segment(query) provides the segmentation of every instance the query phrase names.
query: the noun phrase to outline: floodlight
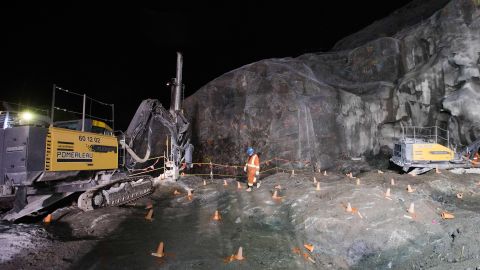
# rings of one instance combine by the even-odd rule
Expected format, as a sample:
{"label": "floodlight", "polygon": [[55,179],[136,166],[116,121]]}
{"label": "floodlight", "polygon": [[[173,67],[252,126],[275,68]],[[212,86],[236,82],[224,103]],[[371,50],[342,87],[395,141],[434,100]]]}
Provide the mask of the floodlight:
{"label": "floodlight", "polygon": [[22,112],[20,116],[22,120],[27,121],[29,121],[33,119],[34,117],[34,116],[31,112],[27,111],[23,112]]}

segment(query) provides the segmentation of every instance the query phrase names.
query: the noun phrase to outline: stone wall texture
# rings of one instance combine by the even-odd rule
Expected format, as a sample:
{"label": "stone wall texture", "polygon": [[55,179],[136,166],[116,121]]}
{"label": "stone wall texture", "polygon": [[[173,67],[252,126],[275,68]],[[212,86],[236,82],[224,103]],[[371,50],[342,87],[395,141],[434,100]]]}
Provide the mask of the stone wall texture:
{"label": "stone wall texture", "polygon": [[[276,157],[292,160],[307,160],[316,168],[332,168],[339,159],[372,157],[393,147],[393,142],[401,130],[401,126],[439,126],[449,130],[452,141],[457,146],[465,145],[480,137],[480,2],[473,0],[446,1],[418,1],[353,35],[342,40],[329,52],[311,53],[294,58],[268,59],[249,64],[224,74],[210,82],[186,99],[184,106],[191,124],[196,161],[212,160],[217,162],[238,164],[244,161],[247,146],[252,146],[266,159]],[[409,13],[420,14],[429,14],[415,23],[398,19]],[[436,10],[425,10],[435,6]],[[380,29],[385,34],[379,36]]]}

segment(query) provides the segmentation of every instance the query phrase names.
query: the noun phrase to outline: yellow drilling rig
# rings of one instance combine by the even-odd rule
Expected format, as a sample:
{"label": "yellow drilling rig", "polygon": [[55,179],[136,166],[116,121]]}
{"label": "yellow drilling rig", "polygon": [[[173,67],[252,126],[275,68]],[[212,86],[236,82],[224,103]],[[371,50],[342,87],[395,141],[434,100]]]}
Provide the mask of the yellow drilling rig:
{"label": "yellow drilling rig", "polygon": [[475,158],[478,154],[480,146],[480,139],[459,150],[454,149],[452,145],[448,130],[443,129],[437,126],[427,127],[422,127],[410,126],[408,127],[402,127],[402,136],[394,145],[393,155],[390,160],[395,164],[401,167],[406,172],[412,169],[409,173],[415,175],[423,173],[433,169],[473,168],[477,166]]}
{"label": "yellow drilling rig", "polygon": [[[11,209],[1,217],[5,220],[14,221],[27,215],[41,214],[41,210],[68,196],[78,195],[77,206],[86,211],[101,207],[120,205],[127,203],[149,194],[154,190],[155,178],[148,174],[146,168],[163,163],[165,169],[161,175],[162,179],[177,179],[180,171],[190,166],[192,158],[193,147],[189,137],[189,124],[184,115],[181,107],[183,86],[182,81],[182,55],[177,52],[177,72],[172,84],[172,100],[169,110],[165,109],[158,100],[148,99],[141,103],[125,132],[114,132],[109,123],[113,124],[114,106],[57,86],[53,86],[52,105],[49,117],[27,112],[0,111],[0,202]],[[65,121],[54,121],[55,111],[69,111],[56,105],[55,97],[58,93],[80,96],[83,100],[83,112],[73,112],[81,115],[81,119]],[[85,107],[87,101],[94,102],[112,109],[112,119],[105,119],[86,114]]]}

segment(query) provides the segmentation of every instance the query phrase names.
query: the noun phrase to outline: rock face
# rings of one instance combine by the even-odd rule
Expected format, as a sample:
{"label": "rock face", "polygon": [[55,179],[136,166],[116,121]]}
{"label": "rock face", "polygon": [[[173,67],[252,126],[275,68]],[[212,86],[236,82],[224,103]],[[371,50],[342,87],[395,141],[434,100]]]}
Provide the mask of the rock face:
{"label": "rock face", "polygon": [[[306,160],[316,168],[328,168],[334,166],[336,160],[376,155],[393,147],[393,140],[401,134],[401,126],[439,126],[449,130],[452,143],[464,146],[480,136],[480,3],[475,0],[454,0],[442,5],[433,15],[414,25],[408,25],[390,36],[373,39],[360,46],[348,38],[341,41],[331,52],[306,54],[295,58],[269,59],[250,64],[227,73],[212,81],[185,100],[185,108],[192,124],[193,142],[196,148],[195,159],[201,161],[211,160],[226,163],[239,163],[244,161],[246,147],[250,145],[260,152],[264,160],[275,157],[291,160]],[[368,27],[362,32],[363,40],[368,40]],[[370,31],[377,31],[381,21]],[[422,8],[421,3],[411,8]],[[297,167],[306,163],[296,163]],[[430,5],[433,1],[424,1]]]}
{"label": "rock face", "polygon": [[344,38],[337,42],[332,50],[336,51],[349,49],[353,49],[377,38],[392,36],[404,28],[415,26],[417,24],[432,16],[436,11],[444,7],[450,0],[414,0],[409,3],[388,16],[380,20],[375,22],[361,30],[351,35]]}

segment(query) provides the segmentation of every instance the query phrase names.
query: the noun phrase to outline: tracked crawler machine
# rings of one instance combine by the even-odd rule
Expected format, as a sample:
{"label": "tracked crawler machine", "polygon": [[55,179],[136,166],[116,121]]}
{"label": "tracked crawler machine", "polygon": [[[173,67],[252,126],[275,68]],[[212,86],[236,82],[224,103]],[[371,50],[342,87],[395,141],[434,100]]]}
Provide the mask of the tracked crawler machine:
{"label": "tracked crawler machine", "polygon": [[[60,200],[68,196],[78,195],[78,207],[86,211],[101,207],[120,205],[136,200],[153,192],[155,183],[153,176],[149,174],[155,166],[163,165],[165,168],[158,178],[176,180],[180,171],[189,166],[193,149],[189,137],[189,125],[181,109],[181,99],[182,83],[181,79],[182,57],[178,52],[177,59],[177,77],[173,80],[171,108],[168,112],[158,100],[150,99],[144,100],[140,105],[126,132],[115,132],[106,122],[113,123],[113,104],[107,104],[87,97],[54,85],[50,119],[45,116],[33,117],[30,113],[0,112],[0,203],[14,205],[2,218],[6,220],[14,221],[27,215],[34,214]],[[65,121],[54,121],[54,111],[64,110],[55,106],[55,95],[58,91],[83,97],[82,119]],[[85,114],[85,106],[87,99],[112,108],[112,119],[102,119]]]}
{"label": "tracked crawler machine", "polygon": [[430,127],[418,127],[412,126],[402,128],[402,136],[394,145],[393,155],[390,160],[395,164],[401,167],[405,172],[410,171],[411,174],[420,174],[436,168],[441,169],[466,168],[478,167],[474,158],[478,155],[480,144],[480,139],[459,150],[455,149],[452,145],[449,134],[449,131],[436,126]]}

